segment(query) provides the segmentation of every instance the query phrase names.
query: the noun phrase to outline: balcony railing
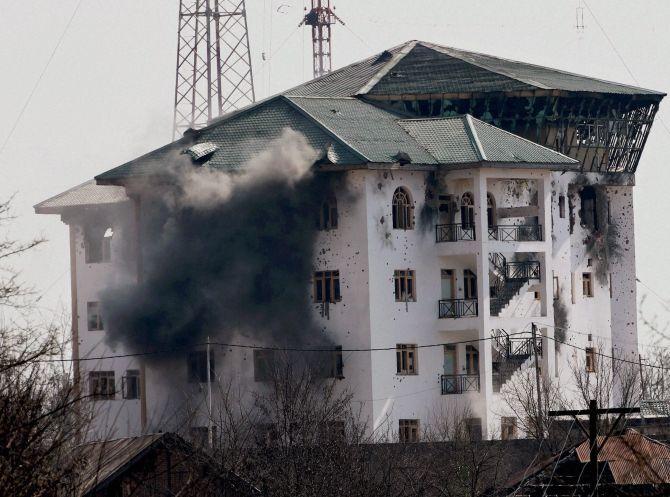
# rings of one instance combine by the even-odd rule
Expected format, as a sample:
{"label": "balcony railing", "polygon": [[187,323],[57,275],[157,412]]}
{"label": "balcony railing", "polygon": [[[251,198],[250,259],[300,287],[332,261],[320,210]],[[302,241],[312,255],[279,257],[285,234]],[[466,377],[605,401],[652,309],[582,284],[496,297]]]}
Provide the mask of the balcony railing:
{"label": "balcony railing", "polygon": [[448,299],[439,301],[439,319],[450,318],[475,317],[478,315],[478,299]]}
{"label": "balcony railing", "polygon": [[497,225],[495,226],[489,226],[488,231],[489,240],[494,240],[506,242],[509,241],[542,241],[542,225]]}
{"label": "balcony railing", "polygon": [[441,391],[442,395],[459,394],[470,392],[479,392],[480,388],[480,378],[479,374],[474,374],[470,375],[466,374],[460,375],[441,375]]}
{"label": "balcony railing", "polygon": [[541,274],[541,267],[539,261],[525,261],[521,262],[507,262],[507,269],[506,280],[528,280],[535,279],[540,280]]}
{"label": "balcony railing", "polygon": [[475,241],[475,224],[469,224],[465,225],[461,224],[441,224],[436,226],[436,242],[439,243],[446,242],[469,241]]}

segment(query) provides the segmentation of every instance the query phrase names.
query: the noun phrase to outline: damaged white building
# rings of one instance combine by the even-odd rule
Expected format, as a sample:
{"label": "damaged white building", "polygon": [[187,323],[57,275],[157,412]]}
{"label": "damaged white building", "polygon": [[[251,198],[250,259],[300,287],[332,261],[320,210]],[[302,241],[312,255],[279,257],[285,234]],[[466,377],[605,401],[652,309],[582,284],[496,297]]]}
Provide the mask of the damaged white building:
{"label": "damaged white building", "polygon": [[[81,388],[90,395],[97,411],[92,437],[136,435],[163,429],[171,406],[187,392],[207,396],[206,382],[234,381],[250,392],[263,386],[265,365],[272,360],[272,351],[213,347],[209,371],[203,346],[172,359],[169,378],[141,353],[120,343],[109,345],[100,294],[111,285],[143,280],[142,204],[146,184],[159,184],[166,162],[179,153],[195,167],[235,172],[289,128],[302,134],[320,155],[314,167],[318,174],[343,174],[347,193],[333,191],[312,214],[319,228],[310,281],[299,281],[312,303],[313,320],[337,348],[332,376],[353,392],[372,428],[388,422],[403,442],[417,440],[435,412],[449,406],[470,405],[472,428],[486,437],[524,435],[513,416],[501,411],[500,391],[522,371],[536,367],[531,351],[538,351],[540,375],[570,383],[570,364],[581,357],[596,376],[596,357],[603,352],[638,361],[633,194],[636,169],[663,93],[413,40],[236,112],[161,148],[99,175],[95,179],[36,205],[37,214],[59,214],[70,229],[73,355]],[[193,427],[208,426],[202,415]],[[530,340],[534,323],[538,339]]]}

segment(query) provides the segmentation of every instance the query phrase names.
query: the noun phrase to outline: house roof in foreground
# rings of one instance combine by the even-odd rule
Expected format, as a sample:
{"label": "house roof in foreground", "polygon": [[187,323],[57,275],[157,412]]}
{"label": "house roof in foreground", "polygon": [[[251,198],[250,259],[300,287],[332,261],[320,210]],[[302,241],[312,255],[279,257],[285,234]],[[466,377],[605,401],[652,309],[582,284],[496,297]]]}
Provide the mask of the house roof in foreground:
{"label": "house roof in foreground", "polygon": [[[598,460],[603,466],[601,481],[603,485],[627,486],[650,486],[661,489],[665,492],[657,495],[666,495],[670,484],[670,446],[650,438],[633,429],[629,428],[619,435],[609,437],[598,436],[598,444],[601,448],[598,455]],[[508,491],[514,491],[508,495],[514,495],[524,486],[528,486],[541,492],[543,488],[551,494],[551,486],[576,489],[580,480],[579,476],[584,467],[590,460],[589,440],[586,440],[566,450],[542,461],[513,475],[505,485],[506,490],[495,494],[506,495]],[[588,484],[587,480],[582,484]]]}
{"label": "house roof in foreground", "polygon": [[589,93],[653,97],[660,100],[665,94],[657,91],[618,83],[537,65],[420,41],[410,41],[362,61],[352,64],[286,91],[285,95],[334,97],[332,96],[439,94],[514,92],[545,90],[564,92]]}

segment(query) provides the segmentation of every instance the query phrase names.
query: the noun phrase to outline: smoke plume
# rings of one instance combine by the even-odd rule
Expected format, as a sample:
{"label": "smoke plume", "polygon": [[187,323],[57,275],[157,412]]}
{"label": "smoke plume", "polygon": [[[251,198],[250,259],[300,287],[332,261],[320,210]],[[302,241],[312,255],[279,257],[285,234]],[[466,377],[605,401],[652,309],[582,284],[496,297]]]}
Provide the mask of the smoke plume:
{"label": "smoke plume", "polygon": [[314,174],[311,168],[319,154],[310,147],[303,135],[287,129],[262,152],[249,161],[240,172],[231,174],[192,164],[175,166],[171,175],[175,186],[168,193],[152,194],[148,187],[142,197],[142,236],[144,273],[141,283],[107,289],[102,298],[103,313],[110,343],[122,343],[134,351],[180,349],[204,342],[207,337],[224,342],[238,335],[249,337],[248,343],[300,346],[329,343],[313,321],[309,295],[309,285],[317,231],[315,219],[323,200],[334,186],[332,175]]}

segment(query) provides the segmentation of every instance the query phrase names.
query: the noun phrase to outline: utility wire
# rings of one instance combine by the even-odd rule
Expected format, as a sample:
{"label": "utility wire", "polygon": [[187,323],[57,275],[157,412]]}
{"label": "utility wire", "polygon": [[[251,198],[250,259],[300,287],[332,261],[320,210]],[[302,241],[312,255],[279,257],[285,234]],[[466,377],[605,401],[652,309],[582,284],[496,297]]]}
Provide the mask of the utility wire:
{"label": "utility wire", "polygon": [[37,89],[44,77],[56,53],[60,47],[75,18],[83,0],[79,0],[76,5],[67,23],[41,72],[38,77],[20,111],[9,133],[0,148],[0,156],[3,154],[9,141],[13,135],[28,106],[30,103]]}

